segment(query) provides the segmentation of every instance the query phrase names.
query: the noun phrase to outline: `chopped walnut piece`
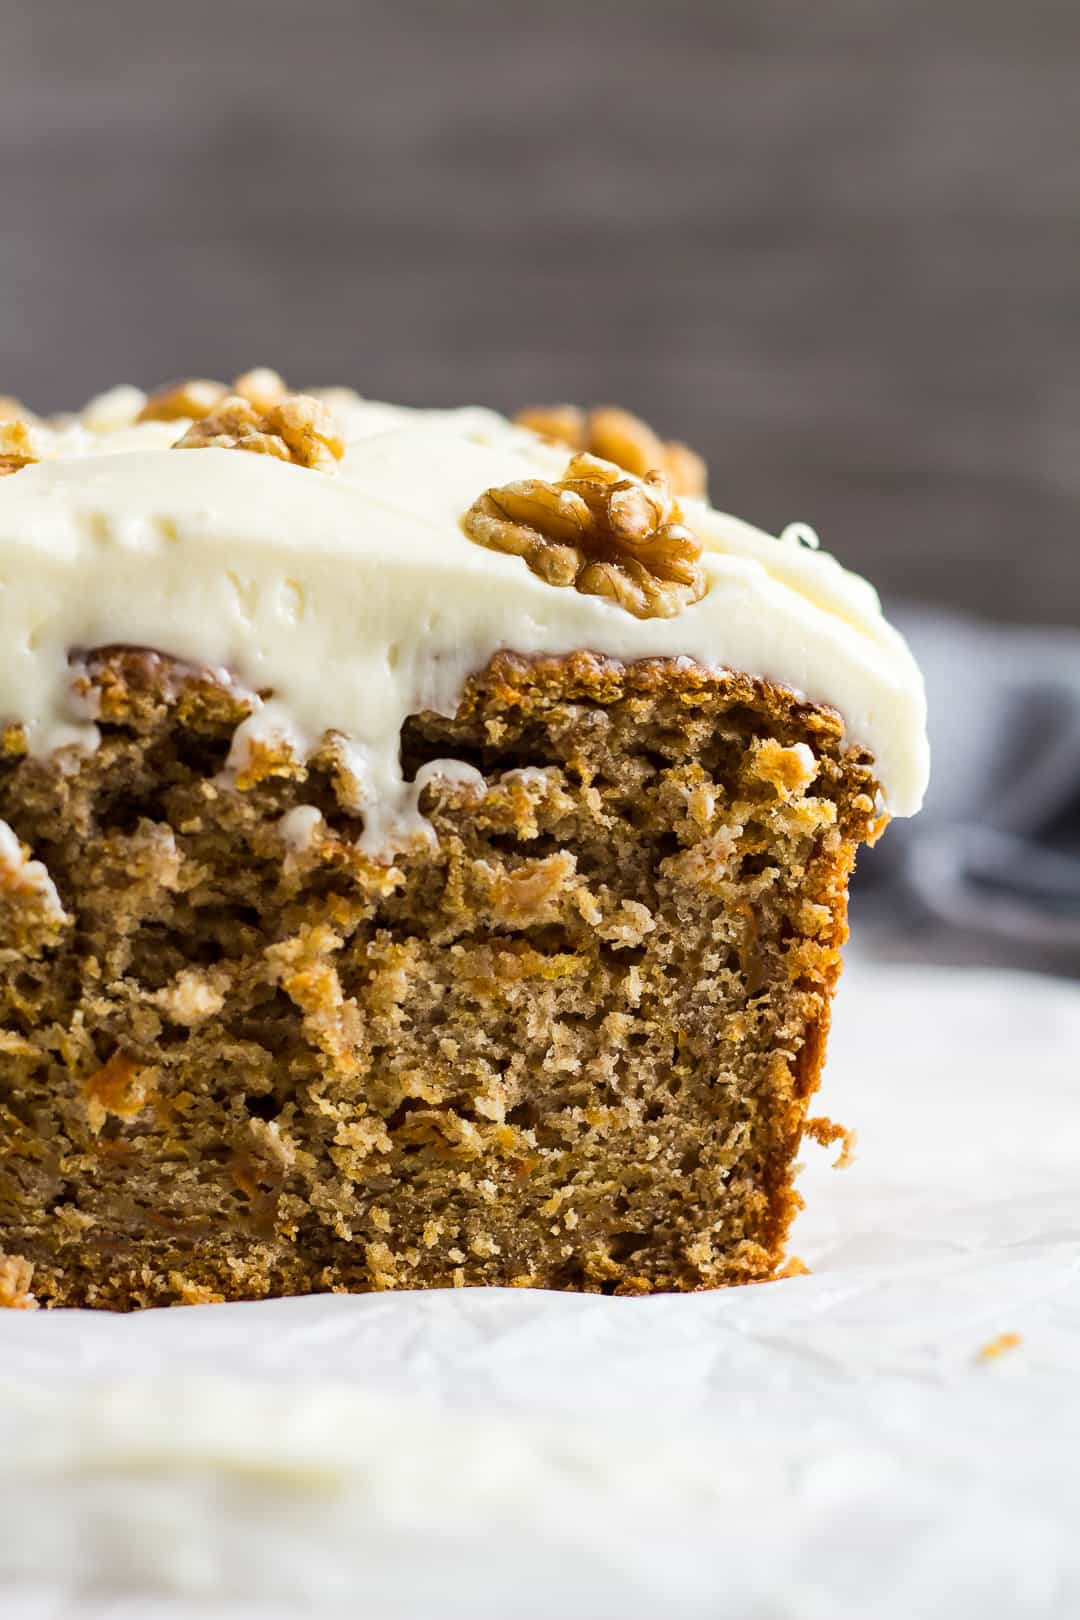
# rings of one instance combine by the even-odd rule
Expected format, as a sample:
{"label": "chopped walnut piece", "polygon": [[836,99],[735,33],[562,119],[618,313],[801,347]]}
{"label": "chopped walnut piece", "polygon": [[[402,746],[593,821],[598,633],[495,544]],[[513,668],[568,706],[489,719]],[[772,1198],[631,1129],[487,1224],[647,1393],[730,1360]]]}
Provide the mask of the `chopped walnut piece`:
{"label": "chopped walnut piece", "polygon": [[699,453],[680,441],[666,441],[664,445],[664,459],[661,467],[667,473],[676,494],[704,499],[707,495],[708,469],[705,460]]}
{"label": "chopped walnut piece", "polygon": [[212,413],[193,423],[173,448],[217,448],[238,449],[267,455],[320,471],[333,471],[344,452],[344,442],[328,408],[311,395],[288,395],[262,412],[239,395],[227,396]]}
{"label": "chopped walnut piece", "polygon": [[22,468],[41,459],[33,426],[25,420],[0,421],[0,477],[17,472]]}
{"label": "chopped walnut piece", "polygon": [[224,405],[231,395],[237,396],[251,405],[259,412],[265,413],[283,401],[290,391],[279,373],[269,368],[259,366],[236,378],[230,389],[226,384],[208,379],[189,379],[168,385],[151,395],[138,414],[137,421],[156,421],[201,420]]}
{"label": "chopped walnut piece", "polygon": [[526,480],[486,491],[466,513],[463,523],[466,534],[482,546],[523,557],[530,569],[552,586],[575,586],[582,594],[607,596],[638,618],[671,617],[706,594],[707,580],[700,563],[701,543],[682,522],[682,515],[664,474],[653,470],[643,479],[625,475],[619,467],[585,453],[573,456],[560,483]]}
{"label": "chopped walnut piece", "polygon": [[259,367],[245,373],[233,382],[231,393],[248,401],[257,411],[265,412],[283,401],[290,391],[279,373],[269,368]]}
{"label": "chopped walnut piece", "polygon": [[571,404],[558,404],[546,407],[529,407],[517,412],[513,419],[516,424],[529,429],[541,437],[576,450],[586,449],[588,437],[585,412],[579,407]]}
{"label": "chopped walnut piece", "polygon": [[158,421],[200,420],[214,410],[228,394],[224,384],[207,379],[188,379],[165,387],[150,396],[139,413],[137,422]]}
{"label": "chopped walnut piece", "polygon": [[20,400],[13,396],[0,394],[0,422],[4,423],[16,420],[31,421],[36,420],[34,415]]}
{"label": "chopped walnut piece", "polygon": [[0,1253],[0,1308],[33,1310],[39,1307],[31,1291],[34,1264],[24,1257]]}
{"label": "chopped walnut piece", "polygon": [[81,426],[94,434],[105,434],[128,428],[140,418],[140,414],[146,403],[146,395],[139,389],[130,385],[120,384],[92,397],[78,414],[77,419]]}
{"label": "chopped walnut piece", "polygon": [[665,446],[649,424],[629,412],[614,406],[598,407],[590,413],[588,425],[589,448],[593,453],[622,467],[638,476],[643,476],[652,469],[664,470]]}
{"label": "chopped walnut piece", "polygon": [[705,496],[707,482],[707,469],[704,460],[686,445],[676,441],[662,441],[648,424],[628,411],[612,406],[597,407],[587,414],[578,407],[564,404],[548,407],[532,407],[517,413],[515,422],[550,440],[613,462],[639,478],[656,469],[665,472],[676,495]]}

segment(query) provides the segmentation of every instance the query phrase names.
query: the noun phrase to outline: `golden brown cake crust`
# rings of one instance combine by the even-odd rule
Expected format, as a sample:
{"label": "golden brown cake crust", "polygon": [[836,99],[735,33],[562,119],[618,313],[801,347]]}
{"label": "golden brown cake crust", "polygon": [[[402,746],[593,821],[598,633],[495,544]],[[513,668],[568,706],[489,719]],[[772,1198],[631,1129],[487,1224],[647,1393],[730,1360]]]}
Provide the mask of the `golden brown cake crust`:
{"label": "golden brown cake crust", "polygon": [[[264,752],[238,781],[223,771],[232,731],[249,709],[243,696],[156,653],[115,648],[93,655],[84,678],[99,700],[102,747],[90,758],[30,759],[14,726],[0,747],[0,811],[49,879],[0,869],[0,1249],[16,1257],[42,1303],[132,1306],[315,1291],[495,1283],[637,1294],[760,1279],[775,1271],[797,1201],[791,1170],[822,1061],[855,847],[878,829],[871,761],[846,749],[839,717],[770,683],[663,659],[624,665],[586,653],[531,660],[500,653],[469,682],[456,716],[413,715],[401,732],[405,774],[447,756],[476,766],[484,786],[435,779],[420,798],[437,836],[382,864],[357,849],[360,824],[331,745],[307,765]],[[286,838],[281,819],[300,804],[321,812],[309,841]]]}

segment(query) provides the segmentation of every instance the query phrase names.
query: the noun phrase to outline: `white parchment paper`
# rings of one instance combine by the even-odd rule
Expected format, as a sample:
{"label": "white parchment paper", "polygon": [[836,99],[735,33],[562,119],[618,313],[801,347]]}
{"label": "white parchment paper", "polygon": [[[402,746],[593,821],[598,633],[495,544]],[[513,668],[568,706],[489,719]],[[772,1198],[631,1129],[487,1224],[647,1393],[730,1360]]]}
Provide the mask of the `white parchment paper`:
{"label": "white parchment paper", "polygon": [[[809,1143],[794,1250],[813,1272],[764,1286],[685,1298],[615,1299],[485,1290],[312,1299],[138,1314],[0,1313],[0,1615],[17,1620],[271,1620],[305,1611],[395,1620],[923,1620],[1064,1620],[1080,1613],[1080,988],[1016,975],[856,967],[842,985],[821,1109],[859,1130],[855,1164],[840,1173]],[[1020,1340],[996,1355],[981,1354],[1003,1334]]]}

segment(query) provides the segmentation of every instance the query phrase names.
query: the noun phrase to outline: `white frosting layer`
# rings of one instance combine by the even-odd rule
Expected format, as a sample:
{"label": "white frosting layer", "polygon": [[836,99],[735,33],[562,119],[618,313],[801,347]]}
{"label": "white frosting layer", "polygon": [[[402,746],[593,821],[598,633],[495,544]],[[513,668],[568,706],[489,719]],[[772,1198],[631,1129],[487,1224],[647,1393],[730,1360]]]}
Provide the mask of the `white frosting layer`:
{"label": "white frosting layer", "polygon": [[453,714],[466,677],[501,647],[528,654],[589,650],[626,660],[665,654],[767,677],[841,712],[850,740],[871,750],[891,815],[912,815],[920,806],[928,770],[923,682],[903,639],[883,618],[874,589],[793,534],[779,540],[699,502],[683,500],[684,515],[703,542],[709,592],[672,619],[639,620],[607,600],[544,584],[520,559],[478,547],[461,531],[461,516],[484,489],[527,476],[559,477],[567,456],[487,410],[415,411],[328,393],[344,428],[348,449],[337,474],[329,475],[262,456],[218,449],[172,452],[185,423],[130,424],[142,395],[115,389],[77,420],[41,436],[47,458],[0,480],[0,720],[22,720],[35,754],[66,745],[97,746],[94,722],[72,699],[70,653],[125,642],[231,672],[245,687],[273,694],[234,739],[233,764],[254,737],[281,733],[306,753],[330,730],[345,737],[371,850],[389,850],[420,826],[415,787],[403,783],[397,753],[403,719],[424,707]]}

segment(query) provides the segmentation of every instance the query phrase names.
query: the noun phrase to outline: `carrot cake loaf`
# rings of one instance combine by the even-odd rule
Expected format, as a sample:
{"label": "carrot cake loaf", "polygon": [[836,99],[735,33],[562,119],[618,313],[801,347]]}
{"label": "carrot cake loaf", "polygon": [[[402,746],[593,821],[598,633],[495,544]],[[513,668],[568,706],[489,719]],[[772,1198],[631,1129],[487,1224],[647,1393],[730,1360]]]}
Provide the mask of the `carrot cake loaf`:
{"label": "carrot cake loaf", "polygon": [[797,524],[776,539],[712,509],[699,459],[622,412],[533,411],[514,424],[482,408],[426,412],[373,403],[342,389],[296,394],[261,370],[225,386],[196,380],[154,394],[118,388],[73,417],[40,420],[8,399],[0,414],[0,1301],[119,1308],[336,1290],[493,1284],[629,1294],[743,1283],[775,1274],[795,1207],[794,1163],[821,1068],[856,848],[919,807],[928,769],[922,680],[869,585],[845,571]]}

